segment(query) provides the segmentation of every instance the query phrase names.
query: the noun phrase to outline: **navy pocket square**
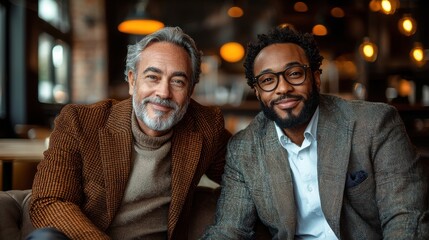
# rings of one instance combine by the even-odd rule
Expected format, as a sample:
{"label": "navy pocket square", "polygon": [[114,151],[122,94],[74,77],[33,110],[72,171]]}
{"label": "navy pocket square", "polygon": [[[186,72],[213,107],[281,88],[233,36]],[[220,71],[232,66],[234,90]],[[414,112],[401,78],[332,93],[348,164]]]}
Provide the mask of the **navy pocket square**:
{"label": "navy pocket square", "polygon": [[356,186],[363,182],[368,176],[368,175],[369,174],[362,170],[352,173],[349,173],[347,174],[346,187],[349,188]]}

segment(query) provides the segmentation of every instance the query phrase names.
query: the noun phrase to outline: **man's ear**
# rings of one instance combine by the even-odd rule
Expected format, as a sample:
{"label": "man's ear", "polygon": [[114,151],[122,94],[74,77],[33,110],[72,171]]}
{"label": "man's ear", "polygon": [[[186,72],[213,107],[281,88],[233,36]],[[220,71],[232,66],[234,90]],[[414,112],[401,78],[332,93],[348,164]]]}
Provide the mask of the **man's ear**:
{"label": "man's ear", "polygon": [[313,80],[315,85],[316,85],[318,92],[320,92],[321,81],[320,76],[321,75],[320,71],[314,71],[313,74]]}
{"label": "man's ear", "polygon": [[260,98],[258,89],[255,87],[253,89],[256,97],[260,102]]}
{"label": "man's ear", "polygon": [[128,78],[129,90],[129,94],[132,95],[133,95],[135,85],[135,81],[134,76],[135,76],[133,71],[129,71],[128,74]]}

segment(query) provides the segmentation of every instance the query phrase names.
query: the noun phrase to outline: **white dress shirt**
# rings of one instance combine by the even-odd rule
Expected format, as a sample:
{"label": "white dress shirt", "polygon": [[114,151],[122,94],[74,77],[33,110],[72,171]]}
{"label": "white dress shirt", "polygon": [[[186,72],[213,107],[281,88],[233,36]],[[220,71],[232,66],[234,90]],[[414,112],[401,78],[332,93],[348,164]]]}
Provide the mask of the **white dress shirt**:
{"label": "white dress shirt", "polygon": [[317,152],[317,126],[319,114],[319,108],[317,108],[304,133],[305,138],[301,146],[294,144],[275,123],[275,126],[280,143],[288,152],[288,160],[292,171],[295,197],[297,208],[297,216],[296,239],[337,239],[337,238],[327,222],[321,207],[318,183],[317,163],[318,159]]}

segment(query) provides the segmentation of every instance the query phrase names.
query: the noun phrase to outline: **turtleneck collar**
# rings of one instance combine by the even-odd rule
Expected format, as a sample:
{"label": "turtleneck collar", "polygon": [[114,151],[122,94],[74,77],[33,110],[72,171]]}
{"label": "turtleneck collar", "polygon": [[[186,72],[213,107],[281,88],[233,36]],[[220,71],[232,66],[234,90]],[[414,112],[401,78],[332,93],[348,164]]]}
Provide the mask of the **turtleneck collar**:
{"label": "turtleneck collar", "polygon": [[144,133],[140,128],[135,114],[133,110],[131,119],[131,124],[134,141],[137,146],[142,149],[148,149],[148,150],[161,148],[160,147],[171,139],[173,132],[173,130],[171,130],[166,134],[162,136],[156,137],[149,136]]}

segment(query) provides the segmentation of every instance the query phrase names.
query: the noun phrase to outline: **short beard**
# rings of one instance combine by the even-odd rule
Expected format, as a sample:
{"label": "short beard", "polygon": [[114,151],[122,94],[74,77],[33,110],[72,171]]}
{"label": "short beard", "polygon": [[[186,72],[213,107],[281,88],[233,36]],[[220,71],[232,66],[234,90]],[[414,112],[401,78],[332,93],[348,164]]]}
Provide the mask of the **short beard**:
{"label": "short beard", "polygon": [[304,101],[304,107],[300,113],[296,116],[292,114],[292,109],[286,110],[288,117],[282,119],[274,110],[274,103],[279,100],[286,98],[301,98],[303,97],[289,94],[285,94],[281,96],[277,99],[271,102],[270,101],[270,106],[266,106],[262,101],[259,101],[261,107],[266,117],[271,120],[275,122],[277,126],[283,129],[293,128],[306,123],[309,122],[319,104],[320,95],[315,84],[313,84],[309,99]]}
{"label": "short beard", "polygon": [[[155,131],[165,131],[171,129],[175,125],[182,119],[186,112],[189,104],[189,98],[181,109],[177,103],[171,100],[167,99],[163,99],[156,97],[149,97],[144,99],[140,102],[137,100],[135,91],[134,90],[133,99],[133,108],[137,118],[143,122],[147,127]],[[160,104],[175,109],[171,112],[166,114],[170,116],[166,116],[165,112],[161,111],[154,111],[155,117],[151,118],[148,113],[147,104],[150,102]]]}

